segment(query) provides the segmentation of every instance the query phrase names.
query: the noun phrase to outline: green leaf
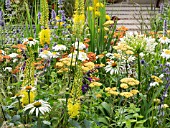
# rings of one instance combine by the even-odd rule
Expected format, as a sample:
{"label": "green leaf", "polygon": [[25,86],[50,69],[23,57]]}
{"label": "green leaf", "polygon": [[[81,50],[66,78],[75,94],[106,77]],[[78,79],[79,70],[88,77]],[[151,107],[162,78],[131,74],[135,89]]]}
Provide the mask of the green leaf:
{"label": "green leaf", "polygon": [[135,122],[138,124],[144,124],[142,123],[146,122],[146,120],[142,120]]}
{"label": "green leaf", "polygon": [[126,126],[127,128],[131,128],[131,121],[129,120],[126,121]]}
{"label": "green leaf", "polygon": [[80,124],[76,121],[72,119],[71,120],[70,118],[69,123],[76,128],[81,128]]}
{"label": "green leaf", "polygon": [[51,122],[45,120],[44,119],[43,124],[47,125],[51,125]]}
{"label": "green leaf", "polygon": [[108,124],[108,120],[107,122],[106,118],[102,117],[99,117],[98,120],[98,122],[105,124],[109,125]]}
{"label": "green leaf", "polygon": [[107,103],[106,102],[102,102],[101,104],[103,108],[107,111],[108,114],[111,114],[112,113],[111,106]]}
{"label": "green leaf", "polygon": [[12,119],[14,122],[21,120],[20,119],[20,115],[14,115]]}
{"label": "green leaf", "polygon": [[84,119],[84,122],[85,128],[90,128],[91,126],[91,122],[88,120]]}

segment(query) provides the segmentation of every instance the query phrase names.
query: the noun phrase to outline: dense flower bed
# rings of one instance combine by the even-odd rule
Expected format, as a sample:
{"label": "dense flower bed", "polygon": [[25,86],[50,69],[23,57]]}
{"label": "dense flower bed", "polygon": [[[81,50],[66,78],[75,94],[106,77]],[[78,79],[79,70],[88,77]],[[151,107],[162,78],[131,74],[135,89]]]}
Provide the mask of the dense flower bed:
{"label": "dense flower bed", "polygon": [[[11,26],[11,21],[6,22],[3,16],[4,12],[0,11],[1,32],[3,33],[1,40],[2,44],[0,48],[0,124],[2,128],[9,127],[64,128],[124,128],[143,128],[147,127],[152,128],[158,127],[162,128],[166,128],[170,127],[169,119],[170,113],[169,104],[170,99],[169,94],[170,76],[170,40],[168,36],[166,16],[158,15],[164,19],[163,33],[155,31],[150,33],[142,34],[136,32],[130,33],[127,28],[123,26],[119,28],[116,27],[117,19],[113,20],[110,16],[106,14],[105,3],[95,0],[92,2],[81,0],[75,0],[75,12],[71,19],[66,17],[63,8],[63,0],[58,0],[58,13],[54,10],[51,11],[51,17],[49,21],[49,10],[47,0],[41,0],[41,12],[35,9],[35,14],[39,16],[34,19],[30,12],[30,8],[26,2],[25,5],[27,14],[25,22],[21,28],[17,27],[11,31],[6,28]],[[6,8],[10,9],[10,4],[6,3]],[[156,22],[159,27],[161,23]]]}

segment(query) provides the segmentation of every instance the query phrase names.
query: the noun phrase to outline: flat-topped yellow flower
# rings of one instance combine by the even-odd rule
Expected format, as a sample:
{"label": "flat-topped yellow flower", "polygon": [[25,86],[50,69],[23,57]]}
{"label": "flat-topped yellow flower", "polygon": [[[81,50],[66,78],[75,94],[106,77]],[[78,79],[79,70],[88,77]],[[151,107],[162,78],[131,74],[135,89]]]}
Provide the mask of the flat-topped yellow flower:
{"label": "flat-topped yellow flower", "polygon": [[102,83],[96,82],[92,82],[92,84],[91,82],[89,86],[92,87],[98,86],[96,87],[98,87],[102,85]]}
{"label": "flat-topped yellow flower", "polygon": [[103,25],[105,26],[112,25],[114,24],[114,21],[110,20],[106,21]]}

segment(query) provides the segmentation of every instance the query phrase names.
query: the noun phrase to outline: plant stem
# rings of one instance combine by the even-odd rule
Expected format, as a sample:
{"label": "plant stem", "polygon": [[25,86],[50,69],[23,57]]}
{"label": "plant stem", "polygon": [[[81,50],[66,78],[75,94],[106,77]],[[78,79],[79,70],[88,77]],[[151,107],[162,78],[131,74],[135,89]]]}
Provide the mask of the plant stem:
{"label": "plant stem", "polygon": [[6,121],[6,119],[4,111],[2,106],[1,104],[1,108],[4,120]]}
{"label": "plant stem", "polygon": [[30,91],[28,91],[28,102],[30,105]]}
{"label": "plant stem", "polygon": [[139,83],[138,87],[138,91],[140,91],[140,87],[141,77],[141,70],[140,57],[139,52],[138,55],[138,79]]}
{"label": "plant stem", "polygon": [[41,128],[41,123],[40,114],[38,114],[38,119],[37,124],[37,128]]}

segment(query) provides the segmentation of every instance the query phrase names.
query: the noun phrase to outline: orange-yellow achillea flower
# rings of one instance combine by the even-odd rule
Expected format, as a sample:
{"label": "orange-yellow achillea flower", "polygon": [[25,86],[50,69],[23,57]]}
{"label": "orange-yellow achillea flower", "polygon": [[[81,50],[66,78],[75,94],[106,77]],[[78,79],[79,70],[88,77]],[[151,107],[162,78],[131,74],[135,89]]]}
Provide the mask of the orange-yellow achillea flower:
{"label": "orange-yellow achillea flower", "polygon": [[39,32],[40,43],[43,47],[44,45],[45,44],[50,44],[50,33],[51,35],[50,29],[45,29],[41,30],[40,34]]}

